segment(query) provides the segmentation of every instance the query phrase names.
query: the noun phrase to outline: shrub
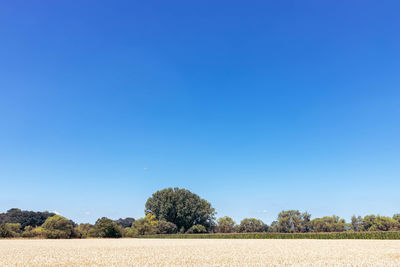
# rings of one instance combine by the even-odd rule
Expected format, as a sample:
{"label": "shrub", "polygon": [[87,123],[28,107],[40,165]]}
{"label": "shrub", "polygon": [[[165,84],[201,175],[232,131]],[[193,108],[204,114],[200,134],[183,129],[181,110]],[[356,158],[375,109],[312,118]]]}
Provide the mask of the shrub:
{"label": "shrub", "polygon": [[93,225],[92,225],[88,223],[83,223],[76,227],[75,230],[79,238],[87,238],[90,230],[93,228]]}
{"label": "shrub", "polygon": [[74,223],[70,220],[69,220],[64,217],[59,215],[55,215],[55,216],[50,217],[43,223],[42,227],[45,231],[45,235],[47,238],[58,239],[65,239],[70,238],[77,237],[77,235],[74,229]]}
{"label": "shrub", "polygon": [[193,225],[192,227],[188,229],[189,230],[185,232],[188,234],[192,234],[207,233],[207,232],[206,228],[202,225]]}
{"label": "shrub", "polygon": [[21,226],[19,223],[5,223],[0,225],[0,237],[3,238],[11,238],[20,236],[21,232],[20,230]]}
{"label": "shrub", "polygon": [[120,238],[122,235],[120,229],[115,222],[105,217],[104,217],[97,220],[93,228],[91,228],[88,232],[88,236],[91,237],[115,238]]}
{"label": "shrub", "polygon": [[46,232],[42,227],[38,227],[26,226],[23,233],[22,232],[22,237],[33,238],[46,238]]}
{"label": "shrub", "polygon": [[155,215],[148,213],[145,217],[134,221],[131,228],[132,228],[131,233],[135,235],[149,235],[154,234],[156,233],[156,229],[158,222],[156,219]]}

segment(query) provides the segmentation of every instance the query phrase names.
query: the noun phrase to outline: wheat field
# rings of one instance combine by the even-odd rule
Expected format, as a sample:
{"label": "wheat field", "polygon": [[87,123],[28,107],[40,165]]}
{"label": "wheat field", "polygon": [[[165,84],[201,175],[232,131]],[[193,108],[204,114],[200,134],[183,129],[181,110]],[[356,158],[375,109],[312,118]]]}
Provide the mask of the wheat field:
{"label": "wheat field", "polygon": [[83,240],[0,240],[0,266],[400,266],[400,241],[396,240],[259,240],[180,239],[87,239]]}

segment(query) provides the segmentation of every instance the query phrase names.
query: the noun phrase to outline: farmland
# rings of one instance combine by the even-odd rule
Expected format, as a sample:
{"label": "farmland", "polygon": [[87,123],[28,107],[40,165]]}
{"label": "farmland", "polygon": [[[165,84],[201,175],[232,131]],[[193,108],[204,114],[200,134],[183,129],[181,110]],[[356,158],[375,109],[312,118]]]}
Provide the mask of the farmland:
{"label": "farmland", "polygon": [[0,241],[0,261],[3,266],[146,266],[180,266],[184,265],[188,266],[271,266],[275,265],[298,266],[352,266],[356,265],[369,266],[400,266],[400,240],[314,240],[304,239],[300,240],[264,239],[236,239],[232,240],[222,239],[109,239],[36,240],[10,239]]}

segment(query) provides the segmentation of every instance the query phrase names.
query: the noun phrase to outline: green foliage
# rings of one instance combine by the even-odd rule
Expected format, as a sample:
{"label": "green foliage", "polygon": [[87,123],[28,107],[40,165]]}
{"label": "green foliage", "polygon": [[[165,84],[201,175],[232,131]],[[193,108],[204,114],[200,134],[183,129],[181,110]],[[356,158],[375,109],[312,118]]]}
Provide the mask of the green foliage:
{"label": "green foliage", "polygon": [[173,234],[177,233],[177,226],[174,224],[170,222],[164,221],[159,221],[157,224],[155,232],[157,234]]}
{"label": "green foliage", "polygon": [[24,232],[22,233],[22,237],[31,238],[46,238],[46,231],[41,227],[37,227],[27,226],[24,228]]}
{"label": "green foliage", "polygon": [[[345,220],[333,215],[310,220],[311,215],[297,210],[288,210],[280,212],[276,221],[272,222],[270,228],[260,220],[252,218],[245,218],[238,227],[234,220],[227,216],[218,219],[218,225],[215,225],[215,212],[210,203],[187,190],[176,188],[168,188],[155,193],[146,201],[146,216],[136,221],[130,217],[113,221],[107,218],[98,219],[94,226],[90,224],[82,224],[78,225],[64,217],[47,212],[22,211],[18,209],[12,209],[0,214],[0,238],[13,238],[17,237],[36,238],[69,238],[104,237],[108,238],[127,237],[164,237],[170,235],[171,238],[190,238],[194,236],[198,238],[296,238],[339,239],[400,239],[400,214],[394,214],[392,218],[378,215],[368,215],[363,218],[359,216],[352,216],[351,223],[346,224]],[[217,234],[205,234],[213,231]]]}
{"label": "green foliage", "polygon": [[395,214],[393,215],[393,219],[399,222],[400,224],[400,212],[399,214]]}
{"label": "green foliage", "polygon": [[227,216],[226,216],[218,219],[218,225],[216,229],[217,232],[222,233],[232,233],[236,231],[236,222],[231,218]]}
{"label": "green foliage", "polygon": [[89,232],[93,227],[94,226],[88,223],[82,223],[84,224],[79,224],[76,228],[75,226],[75,230],[79,238],[87,238],[89,234]]}
{"label": "green foliage", "polygon": [[400,223],[396,220],[392,218],[388,217],[371,215],[368,215],[364,217],[363,222],[363,227],[365,231],[387,231],[400,230]]}
{"label": "green foliage", "polygon": [[0,238],[8,238],[19,237],[21,233],[21,225],[18,223],[4,223],[0,225]]}
{"label": "green foliage", "polygon": [[146,208],[145,212],[154,214],[159,221],[164,220],[175,224],[180,230],[183,226],[185,232],[194,225],[202,224],[208,231],[214,227],[215,211],[211,204],[197,195],[185,189],[175,188],[169,188],[155,192],[147,201],[145,207]]}
{"label": "green foliage", "polygon": [[23,211],[19,209],[15,208],[9,210],[5,213],[1,213],[0,216],[0,224],[7,223],[18,223],[21,225],[21,229],[23,229],[27,226],[31,226],[33,227],[42,225],[48,217],[50,217],[55,215],[57,214],[47,212],[47,211],[43,212]]}
{"label": "green foliage", "polygon": [[55,215],[46,219],[47,220],[43,223],[42,227],[45,231],[45,235],[47,238],[58,239],[64,239],[77,237],[77,234],[74,229],[74,223],[70,220],[69,220],[64,217],[59,215]]}
{"label": "green foliage", "polygon": [[194,234],[207,233],[207,229],[202,225],[198,224],[200,225],[194,225],[186,231],[186,234]]}
{"label": "green foliage", "polygon": [[129,237],[131,238],[136,237],[138,236],[138,232],[135,228],[129,227],[128,228],[124,228],[122,232],[122,236],[125,237]]}
{"label": "green foliage", "polygon": [[155,215],[150,213],[147,213],[145,217],[134,221],[131,228],[132,228],[132,234],[137,235],[148,235],[155,234],[158,222]]}
{"label": "green foliage", "polygon": [[312,231],[315,232],[341,232],[346,231],[347,226],[344,219],[340,219],[338,216],[332,215],[334,216],[326,216],[322,218],[316,218],[312,220],[311,219],[310,226]]}
{"label": "green foliage", "polygon": [[361,216],[356,217],[354,214],[351,219],[351,230],[358,232],[358,231],[362,231],[363,229],[363,221]]}
{"label": "green foliage", "polygon": [[274,225],[275,229],[277,232],[286,233],[300,233],[309,232],[310,230],[310,220],[311,216],[308,212],[301,213],[297,210],[286,210],[288,211],[283,211],[278,214],[278,220],[276,224]]}
{"label": "green foliage", "polygon": [[105,217],[104,217],[97,220],[93,228],[91,228],[88,232],[88,237],[93,237],[112,238],[118,238],[122,237],[121,231],[117,224],[113,221],[112,220]]}
{"label": "green foliage", "polygon": [[238,232],[243,233],[259,232],[263,232],[267,230],[267,226],[260,220],[253,218],[246,218],[241,221],[239,226],[238,228]]}
{"label": "green foliage", "polygon": [[114,221],[117,225],[122,226],[124,228],[131,227],[133,222],[135,221],[135,219],[130,217],[128,217],[123,219],[121,218],[119,219]]}

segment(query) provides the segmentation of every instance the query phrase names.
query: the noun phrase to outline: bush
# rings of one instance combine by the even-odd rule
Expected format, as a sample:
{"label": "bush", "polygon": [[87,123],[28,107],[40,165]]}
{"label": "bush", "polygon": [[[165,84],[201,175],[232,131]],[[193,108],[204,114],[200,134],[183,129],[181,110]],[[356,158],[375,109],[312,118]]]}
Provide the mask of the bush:
{"label": "bush", "polygon": [[164,221],[159,221],[156,227],[156,231],[155,229],[156,234],[173,234],[177,233],[177,226],[174,224],[170,222]]}
{"label": "bush", "polygon": [[192,234],[207,233],[207,232],[206,228],[202,225],[193,225],[192,227],[188,229],[187,234]]}
{"label": "bush", "polygon": [[22,237],[31,238],[46,238],[46,232],[42,227],[38,227],[26,226],[23,233],[22,232]]}
{"label": "bush", "polygon": [[91,228],[88,232],[88,236],[91,237],[114,238],[118,238],[122,237],[122,235],[120,229],[115,222],[105,217],[104,217],[97,220],[93,228]]}
{"label": "bush", "polygon": [[0,238],[11,238],[20,236],[21,232],[20,230],[21,226],[19,223],[5,223],[0,225]]}
{"label": "bush", "polygon": [[47,238],[56,239],[66,239],[70,238],[77,237],[77,235],[74,229],[74,223],[70,220],[69,220],[64,217],[59,215],[55,215],[55,216],[50,217],[43,223],[42,227],[45,231],[45,235]]}
{"label": "bush", "polygon": [[76,232],[79,238],[87,238],[90,230],[93,228],[93,225],[92,225],[88,223],[85,223],[81,224],[75,228],[75,232]]}
{"label": "bush", "polygon": [[131,234],[136,235],[149,235],[154,234],[156,233],[156,229],[158,222],[156,219],[155,215],[148,213],[145,217],[134,221],[131,228],[132,228],[131,233]]}

